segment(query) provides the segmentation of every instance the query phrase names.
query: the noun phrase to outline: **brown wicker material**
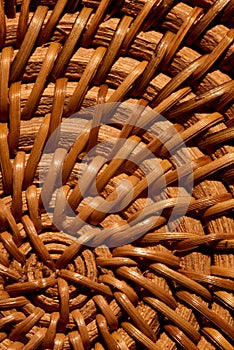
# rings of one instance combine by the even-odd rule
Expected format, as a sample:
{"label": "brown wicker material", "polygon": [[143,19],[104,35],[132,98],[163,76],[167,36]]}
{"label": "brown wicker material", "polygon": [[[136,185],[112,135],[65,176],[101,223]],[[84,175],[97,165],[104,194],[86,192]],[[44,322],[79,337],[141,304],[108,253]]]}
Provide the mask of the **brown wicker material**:
{"label": "brown wicker material", "polygon": [[[234,0],[228,0],[79,0],[0,0],[0,256],[0,350],[60,349],[95,350],[172,349],[231,350],[234,339],[234,222],[233,218],[234,136],[234,65]],[[55,150],[54,163],[41,190],[39,183],[39,168],[43,169],[42,155],[46,142],[60,124],[63,118],[91,106],[100,105],[99,112],[88,122],[91,127],[102,115],[102,103],[120,101],[134,104],[136,108],[135,118],[139,118],[137,106],[145,107],[163,115],[185,143],[191,158],[194,184],[192,196],[186,213],[175,228],[168,230],[168,221],[172,210],[177,204],[178,180],[178,168],[183,169],[185,190],[191,180],[182,159],[176,164],[169,153],[178,145],[167,129],[160,140],[150,132],[149,121],[143,118],[141,128],[131,126],[128,120],[116,120],[115,124],[91,128],[79,137],[67,156],[62,148]],[[100,154],[86,172],[86,188],[92,185],[92,170],[98,172],[97,189],[110,203],[116,196],[116,186],[121,179],[129,179],[134,189],[134,200],[124,209],[108,214],[91,207],[87,198],[83,198],[77,182],[83,158],[92,147],[107,140],[117,140],[121,137],[136,142],[151,151],[160,162],[164,174],[152,173],[155,192],[155,202],[146,209],[153,226],[138,239],[124,245],[118,244],[118,233],[123,225],[132,222],[144,208],[147,186],[145,175],[129,161],[114,156],[108,164]],[[59,231],[55,224],[64,218],[66,209],[61,189],[78,218],[93,224],[98,230],[92,238],[93,246],[79,242]],[[63,166],[62,175],[63,185],[55,200],[54,223],[45,211],[43,198],[51,199],[52,191],[60,166]],[[100,231],[103,227],[113,229],[112,247],[103,244]],[[84,232],[79,220],[70,225],[75,233]],[[122,153],[131,154],[125,143],[121,149]],[[154,220],[160,207],[163,212]]]}

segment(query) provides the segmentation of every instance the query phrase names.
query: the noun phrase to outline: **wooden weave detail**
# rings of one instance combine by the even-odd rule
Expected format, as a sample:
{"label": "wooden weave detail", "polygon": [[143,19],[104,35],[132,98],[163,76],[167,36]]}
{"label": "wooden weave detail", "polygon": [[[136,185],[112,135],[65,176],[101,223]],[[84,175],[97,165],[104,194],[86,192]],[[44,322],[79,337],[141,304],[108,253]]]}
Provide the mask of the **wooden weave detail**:
{"label": "wooden weave detail", "polygon": [[[234,197],[233,177],[234,173],[234,83],[233,79],[234,37],[234,0],[186,0],[182,2],[171,0],[35,0],[0,0],[0,263],[0,350],[60,349],[97,350],[172,349],[231,350],[234,339],[234,255]],[[150,220],[157,216],[157,210],[164,209],[148,231],[131,243],[119,246],[118,233],[123,225],[131,223],[144,208],[147,189],[145,175],[128,160],[120,161],[113,150],[111,161],[105,162],[105,151],[93,160],[92,167],[86,169],[87,189],[94,181],[92,171],[96,170],[97,175],[96,183],[99,193],[110,202],[116,198],[116,187],[121,180],[128,179],[134,188],[135,199],[125,208],[108,214],[90,206],[89,198],[83,198],[76,180],[84,170],[82,160],[91,148],[105,141],[117,142],[122,136],[126,139],[121,149],[122,154],[130,154],[133,150],[127,149],[126,142],[133,141],[150,150],[161,165],[163,176],[153,172],[150,161],[147,169],[152,172],[155,195],[147,214]],[[41,189],[39,182],[39,169],[43,169],[42,155],[46,142],[60,124],[72,114],[106,102],[125,102],[161,114],[166,118],[168,127],[159,140],[151,131],[158,128],[156,120],[141,119],[141,127],[131,127],[127,118],[115,119],[115,124],[92,128],[99,118],[103,117],[101,108],[88,122],[90,126],[76,141],[68,154],[62,149],[53,150],[55,159],[51,173]],[[95,226],[98,233],[92,238],[93,248],[69,237],[59,230],[44,209],[43,194],[49,201],[56,171],[63,164],[61,189],[78,218]],[[169,230],[168,221],[173,208],[177,205],[178,186],[186,188],[190,180],[182,159],[176,163],[170,153],[178,146],[170,131],[173,126],[185,144],[191,158],[194,184],[191,199],[186,212],[175,229]],[[66,212],[66,205],[58,193],[54,218],[62,221]],[[101,227],[114,229],[109,248],[102,240]],[[85,228],[78,220],[71,227],[79,237]],[[178,185],[178,169],[183,171],[184,181]],[[88,120],[80,120],[80,131]]]}

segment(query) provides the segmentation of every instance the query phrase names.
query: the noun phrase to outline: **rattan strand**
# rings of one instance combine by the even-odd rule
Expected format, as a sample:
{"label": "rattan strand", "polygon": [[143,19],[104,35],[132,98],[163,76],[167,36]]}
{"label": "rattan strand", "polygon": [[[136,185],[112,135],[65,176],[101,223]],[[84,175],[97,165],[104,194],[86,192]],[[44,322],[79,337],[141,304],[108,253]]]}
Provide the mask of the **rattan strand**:
{"label": "rattan strand", "polygon": [[[234,272],[234,222],[233,218],[234,132],[234,65],[234,4],[233,0],[136,0],[111,1],[107,0],[18,0],[0,1],[0,284],[0,350],[64,349],[93,350],[181,349],[232,350],[234,338]],[[58,128],[67,116],[95,105],[93,116],[80,121],[77,127],[68,126],[67,142],[73,141],[68,151],[50,144],[46,151],[53,161],[44,182],[40,187],[40,171],[46,171],[43,155],[46,143],[51,136],[59,138]],[[113,109],[104,109],[104,102],[126,102],[135,106],[128,116],[116,115],[113,124],[108,123],[107,116]],[[177,198],[178,190],[186,191],[193,184],[193,192],[184,215],[185,199]],[[181,156],[172,158],[184,142],[192,160],[188,165]],[[82,160],[97,145],[99,152],[86,167]],[[166,225],[175,208],[180,218],[175,226]],[[79,236],[79,242],[59,230],[60,225]],[[46,207],[51,201],[56,205],[52,218],[46,213]],[[76,213],[76,220],[67,220],[70,208]],[[112,150],[101,146],[106,140],[113,143]],[[53,191],[61,174],[61,182],[55,198]],[[123,245],[123,236],[132,236],[132,242]],[[94,183],[101,197],[106,199],[105,204],[94,193]],[[162,128],[158,114],[162,114],[167,120]],[[146,157],[151,151],[157,161],[158,169],[153,160]],[[154,192],[146,203],[148,185]],[[86,228],[88,223],[96,227],[90,231]],[[144,171],[135,165],[144,163]],[[142,114],[143,106],[149,110]]]}

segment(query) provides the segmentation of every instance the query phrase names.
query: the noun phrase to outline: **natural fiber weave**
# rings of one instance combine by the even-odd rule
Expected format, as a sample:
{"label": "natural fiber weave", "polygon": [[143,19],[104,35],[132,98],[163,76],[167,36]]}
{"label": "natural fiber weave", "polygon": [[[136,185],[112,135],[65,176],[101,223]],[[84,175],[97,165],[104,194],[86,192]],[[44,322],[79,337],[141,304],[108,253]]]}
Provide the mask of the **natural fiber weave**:
{"label": "natural fiber weave", "polygon": [[[40,0],[0,0],[0,192],[0,349],[6,350],[55,349],[108,349],[112,350],[143,349],[216,349],[231,350],[234,339],[234,255],[233,185],[234,167],[234,83],[233,79],[234,37],[234,0],[185,0],[181,2],[170,0]],[[106,164],[101,156],[94,159],[93,168],[88,169],[86,187],[90,186],[91,170],[101,169],[97,178],[97,188],[108,201],[114,200],[119,179],[127,178],[132,182],[135,192],[134,201],[124,209],[108,214],[91,208],[80,192],[77,181],[83,157],[96,143],[125,137],[147,147],[161,163],[167,187],[165,191],[161,176],[155,182],[155,207],[149,207],[148,215],[154,218],[155,210],[164,209],[152,228],[139,239],[123,246],[118,246],[118,234],[113,248],[107,248],[98,234],[93,238],[95,248],[83,245],[59,231],[43,209],[42,194],[49,198],[55,175],[65,156],[63,171],[63,190],[78,217],[95,225],[97,229],[112,227],[117,234],[121,226],[135,218],[144,206],[146,194],[146,182],[143,174],[135,169],[131,162],[115,159]],[[124,120],[83,133],[67,156],[62,150],[55,152],[54,166],[41,191],[37,172],[44,166],[41,158],[46,141],[63,119],[87,107],[108,102],[121,102],[144,106],[163,115],[181,136],[192,159],[194,186],[191,200],[187,212],[174,230],[168,231],[167,223],[172,209],[177,204],[178,168],[183,168],[183,160],[178,164],[173,163],[168,150],[173,149],[175,142],[169,131],[164,132],[162,143],[148,131],[132,127]],[[66,206],[58,195],[56,209],[57,219],[63,217]],[[189,181],[184,167],[185,190]],[[142,128],[148,129],[148,121],[143,119]],[[74,229],[79,233],[82,228],[74,224]],[[132,153],[123,145],[122,152]]]}

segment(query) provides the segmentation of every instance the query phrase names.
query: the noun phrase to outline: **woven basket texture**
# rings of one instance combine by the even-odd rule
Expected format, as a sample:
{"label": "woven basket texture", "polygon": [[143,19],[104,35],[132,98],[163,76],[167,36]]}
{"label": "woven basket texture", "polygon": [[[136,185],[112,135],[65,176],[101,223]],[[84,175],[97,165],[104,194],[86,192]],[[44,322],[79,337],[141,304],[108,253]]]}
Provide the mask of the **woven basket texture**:
{"label": "woven basket texture", "polygon": [[[234,185],[234,83],[233,79],[234,39],[234,0],[0,0],[0,350],[38,349],[115,350],[139,349],[162,350],[188,349],[193,350],[234,349],[234,254]],[[68,122],[62,145],[45,148],[47,141],[70,116],[81,111],[75,125]],[[118,102],[124,111],[117,113],[110,106],[107,113],[104,106]],[[189,164],[180,152],[182,144],[186,146]],[[47,204],[54,207],[53,216],[49,215]],[[70,208],[76,217],[69,220]],[[131,186],[133,197],[127,202]],[[153,156],[146,160],[147,150]],[[132,113],[123,106],[132,106]],[[95,184],[99,193],[92,193]],[[193,192],[188,200],[190,186]],[[48,170],[46,158],[51,162]],[[175,207],[178,213],[172,218]],[[85,190],[81,192],[80,181]]]}

